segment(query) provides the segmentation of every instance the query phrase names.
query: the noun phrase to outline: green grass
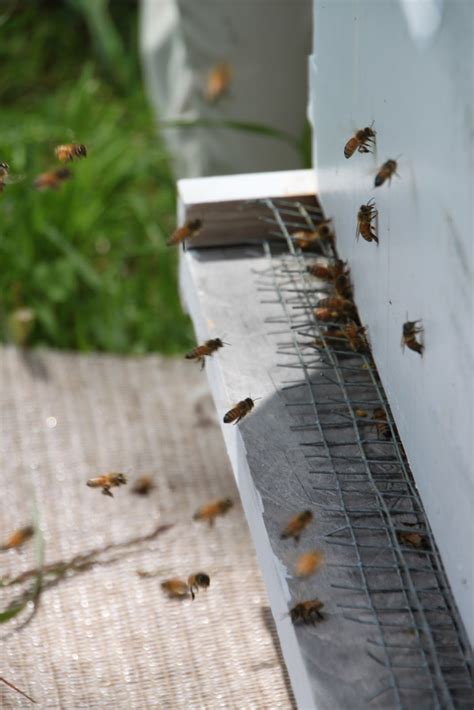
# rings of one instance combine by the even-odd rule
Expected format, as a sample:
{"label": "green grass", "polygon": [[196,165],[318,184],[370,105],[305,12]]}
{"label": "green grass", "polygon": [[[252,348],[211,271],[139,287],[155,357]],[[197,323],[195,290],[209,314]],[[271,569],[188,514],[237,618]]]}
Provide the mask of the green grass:
{"label": "green grass", "polygon": [[[0,159],[9,163],[12,176],[22,176],[23,180],[7,186],[0,196],[0,336],[3,341],[19,339],[11,325],[12,313],[19,307],[32,309],[35,319],[27,344],[69,349],[139,353],[158,351],[169,354],[183,350],[191,343],[191,328],[178,303],[176,277],[176,253],[165,246],[165,240],[174,227],[175,190],[166,155],[156,131],[154,118],[143,92],[136,51],[136,9],[130,3],[118,3],[120,18],[116,18],[125,52],[126,69],[115,82],[103,58],[87,49],[90,43],[89,30],[81,16],[65,4],[21,2],[4,21],[0,57],[4,70],[0,78]],[[72,164],[73,178],[56,191],[37,192],[31,183],[39,173],[57,166],[53,151],[56,144],[75,141],[86,144],[89,157]]]}

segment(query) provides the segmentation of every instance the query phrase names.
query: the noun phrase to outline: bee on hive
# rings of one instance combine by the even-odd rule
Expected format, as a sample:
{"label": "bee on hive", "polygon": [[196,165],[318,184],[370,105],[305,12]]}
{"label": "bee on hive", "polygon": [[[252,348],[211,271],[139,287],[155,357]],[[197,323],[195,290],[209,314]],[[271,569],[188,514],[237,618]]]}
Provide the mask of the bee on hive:
{"label": "bee on hive", "polygon": [[354,135],[349,139],[345,145],[344,152],[346,159],[350,158],[357,150],[360,153],[367,153],[372,152],[373,145],[375,142],[376,131],[373,130],[373,122],[370,127],[366,127],[356,131]]}
{"label": "bee on hive", "polygon": [[324,619],[324,617],[321,611],[325,604],[318,599],[304,601],[297,604],[290,610],[290,616],[293,623],[313,624]]}
{"label": "bee on hive", "polygon": [[203,369],[205,364],[205,357],[207,356],[211,357],[213,353],[217,351],[220,348],[224,346],[224,342],[219,338],[218,338],[208,340],[203,344],[196,347],[185,355],[185,359],[193,359],[197,361],[195,362],[201,363],[201,369]]}
{"label": "bee on hive", "polygon": [[314,516],[310,510],[305,510],[292,517],[281,534],[281,539],[285,539],[293,537],[297,544],[303,531],[312,521]]}
{"label": "bee on hive", "polygon": [[291,236],[297,246],[303,250],[315,247],[321,248],[322,246],[330,244],[334,242],[334,234],[329,224],[333,221],[331,219],[321,221],[316,227],[315,230],[300,230],[292,234]]}
{"label": "bee on hive", "polygon": [[425,535],[415,532],[397,531],[397,537],[400,543],[404,545],[418,549],[429,550],[430,548],[428,541]]}
{"label": "bee on hive", "polygon": [[169,246],[176,245],[182,242],[187,239],[191,239],[197,235],[200,231],[203,225],[202,221],[199,219],[194,219],[188,221],[181,227],[174,231],[166,243],[168,247]]}
{"label": "bee on hive", "polygon": [[376,187],[382,186],[388,179],[389,185],[391,182],[391,180],[394,174],[398,175],[397,171],[397,161],[392,159],[388,159],[382,166],[379,170],[375,178],[374,185]]}
{"label": "bee on hive", "polygon": [[214,500],[200,507],[193,515],[193,520],[200,521],[207,521],[211,528],[214,524],[216,517],[225,515],[233,506],[233,501],[228,498],[224,498],[226,499]]}
{"label": "bee on hive", "polygon": [[382,407],[378,407],[373,410],[372,419],[376,420],[375,421],[375,426],[377,433],[378,437],[387,440],[391,438],[391,433],[389,425],[387,421],[387,413]]}
{"label": "bee on hive", "polygon": [[38,190],[42,190],[49,189],[58,190],[61,184],[72,176],[72,172],[67,168],[59,168],[40,174],[33,183],[33,187]]}
{"label": "bee on hive", "polygon": [[94,478],[89,479],[86,483],[87,487],[97,488],[101,488],[103,494],[113,498],[113,494],[110,489],[113,487],[118,487],[127,483],[127,477],[122,473],[110,472]]}
{"label": "bee on hive", "polygon": [[424,348],[423,344],[416,340],[416,335],[423,332],[422,326],[418,326],[416,325],[422,321],[420,319],[415,321],[406,321],[403,325],[401,344],[402,348],[406,347],[418,353],[422,356]]}
{"label": "bee on hive", "polygon": [[62,162],[68,162],[72,161],[76,158],[79,159],[87,157],[87,150],[85,145],[72,143],[57,146],[54,151],[57,158]]}
{"label": "bee on hive", "polygon": [[344,326],[343,331],[351,349],[355,352],[369,352],[369,346],[366,334],[366,327],[357,325],[354,321],[352,321]]}
{"label": "bee on hive", "polygon": [[367,242],[375,241],[378,245],[379,241],[378,238],[373,228],[373,222],[377,216],[377,211],[373,200],[370,200],[367,204],[361,205],[357,217],[357,223],[356,238],[358,239],[360,234]]}
{"label": "bee on hive", "polygon": [[33,536],[35,532],[35,528],[30,525],[19,529],[14,532],[5,540],[4,544],[0,546],[0,551],[5,551],[11,549],[18,548],[28,541]]}

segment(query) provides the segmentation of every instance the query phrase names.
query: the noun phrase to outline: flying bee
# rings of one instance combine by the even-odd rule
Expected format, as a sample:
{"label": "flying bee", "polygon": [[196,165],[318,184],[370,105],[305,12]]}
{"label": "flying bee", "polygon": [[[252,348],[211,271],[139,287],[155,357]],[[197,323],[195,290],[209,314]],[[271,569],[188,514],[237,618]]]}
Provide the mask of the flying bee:
{"label": "flying bee", "polygon": [[152,477],[148,475],[145,475],[138,478],[134,483],[132,487],[130,492],[137,495],[146,496],[156,487]]}
{"label": "flying bee", "polygon": [[33,536],[35,532],[35,528],[30,525],[19,529],[12,533],[6,540],[4,544],[0,547],[0,551],[5,551],[11,549],[17,548],[21,546],[26,542]]}
{"label": "flying bee", "polygon": [[293,624],[300,622],[304,624],[312,624],[325,619],[320,610],[324,607],[324,603],[317,599],[314,599],[301,602],[295,605],[290,611],[290,616]]}
{"label": "flying bee", "polygon": [[167,246],[177,245],[187,239],[191,239],[197,235],[202,228],[203,224],[201,219],[192,219],[194,220],[189,220],[181,227],[174,231],[170,238],[166,241]]}
{"label": "flying bee", "polygon": [[375,427],[379,438],[382,438],[387,440],[391,438],[391,433],[389,425],[387,421],[387,415],[385,410],[381,407],[378,407],[373,410],[372,417],[375,421]]}
{"label": "flying bee", "polygon": [[207,101],[211,103],[216,101],[227,91],[232,79],[232,69],[229,63],[223,62],[212,67],[208,73],[206,87],[204,92],[204,96]]}
{"label": "flying bee", "polygon": [[210,527],[214,526],[215,519],[216,517],[225,515],[229,509],[233,507],[233,501],[226,497],[225,499],[215,500],[200,507],[193,515],[193,520],[200,521],[208,521]]}
{"label": "flying bee", "polygon": [[71,143],[73,144],[58,145],[54,150],[56,157],[62,162],[68,162],[72,161],[76,158],[79,159],[87,157],[87,150],[84,144],[77,144]]}
{"label": "flying bee", "polygon": [[206,573],[200,572],[195,574],[188,577],[188,585],[193,601],[195,597],[195,592],[199,591],[199,588],[207,589],[210,584],[210,577]]}
{"label": "flying bee", "polygon": [[243,400],[238,402],[234,407],[227,411],[223,418],[223,423],[232,423],[236,424],[251,411],[254,407],[254,400],[248,397]]}
{"label": "flying bee", "polygon": [[395,173],[398,177],[397,168],[397,161],[392,159],[388,159],[382,166],[379,170],[375,177],[374,186],[377,187],[382,186],[387,179],[390,185],[393,176]]}
{"label": "flying bee", "polygon": [[357,130],[355,133],[347,142],[344,149],[344,154],[346,159],[350,158],[356,150],[360,153],[368,153],[372,152],[373,145],[375,142],[376,131],[372,130],[373,122],[370,127],[366,127],[363,129]]}
{"label": "flying bee", "polygon": [[171,598],[178,598],[182,599],[186,597],[190,594],[190,589],[187,583],[179,579],[174,578],[166,580],[161,583],[161,587],[166,594]]}
{"label": "flying bee", "polygon": [[201,369],[203,369],[205,364],[205,357],[210,356],[220,348],[224,346],[224,342],[219,338],[217,338],[208,340],[203,344],[196,347],[185,355],[185,359],[193,359],[197,361],[195,362],[201,363]]}
{"label": "flying bee", "polygon": [[366,327],[357,325],[353,320],[344,327],[344,333],[351,349],[355,352],[366,352],[370,349],[366,335]]}
{"label": "flying bee", "polygon": [[373,222],[377,217],[377,211],[373,200],[371,200],[366,204],[360,206],[357,217],[357,223],[356,238],[358,239],[360,234],[367,242],[375,241],[378,245],[379,241],[378,238],[373,228]]}
{"label": "flying bee", "polygon": [[423,327],[416,325],[422,321],[420,320],[414,321],[406,321],[403,325],[401,344],[402,348],[406,347],[418,353],[422,356],[424,348],[423,344],[416,340],[416,335],[423,332]]}
{"label": "flying bee", "polygon": [[33,183],[33,187],[39,190],[51,189],[57,190],[63,182],[72,176],[72,172],[67,168],[58,168],[41,174],[40,174]]}
{"label": "flying bee", "polygon": [[281,539],[286,539],[293,536],[295,543],[298,543],[301,535],[305,528],[310,524],[313,519],[313,513],[309,510],[305,510],[292,517],[281,534]]}
{"label": "flying bee", "polygon": [[113,487],[118,487],[127,483],[127,477],[122,473],[111,472],[95,478],[89,479],[86,484],[88,486],[94,488],[101,488],[103,494],[112,497],[114,497],[110,489]]}
{"label": "flying bee", "polygon": [[295,570],[297,577],[307,577],[313,574],[321,567],[324,562],[325,557],[323,552],[320,550],[312,550],[312,551],[301,554],[296,561]]}
{"label": "flying bee", "polygon": [[417,549],[422,549],[426,550],[430,549],[429,544],[425,535],[415,532],[397,531],[397,537],[400,543]]}

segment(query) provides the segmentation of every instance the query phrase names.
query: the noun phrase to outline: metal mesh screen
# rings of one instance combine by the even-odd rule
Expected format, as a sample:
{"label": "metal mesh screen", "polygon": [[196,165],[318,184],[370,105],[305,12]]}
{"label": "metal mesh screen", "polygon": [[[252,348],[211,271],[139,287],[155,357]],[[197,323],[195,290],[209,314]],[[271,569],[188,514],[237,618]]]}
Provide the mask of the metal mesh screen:
{"label": "metal mesh screen", "polygon": [[[263,302],[281,305],[281,315],[268,318],[269,332],[274,336],[281,367],[289,374],[282,390],[308,463],[310,484],[304,491],[311,502],[333,521],[333,528],[325,537],[327,544],[341,549],[341,562],[332,563],[337,569],[337,583],[332,584],[343,617],[360,625],[367,637],[367,653],[383,672],[367,701],[378,699],[395,708],[443,708],[472,707],[473,695],[469,648],[430,527],[427,520],[371,353],[353,351],[340,333],[341,322],[320,321],[314,313],[321,299],[328,296],[328,284],[309,274],[307,268],[316,255],[301,251],[294,236],[296,230],[315,231],[323,216],[319,206],[312,207],[285,200],[265,200],[269,212],[265,221],[273,226],[272,234],[280,243],[263,243],[269,266],[257,276]],[[319,244],[320,255],[332,264],[337,255],[331,242]],[[387,422],[380,437],[380,420],[372,412],[380,407]],[[340,583],[340,572],[345,568],[347,581]]]}

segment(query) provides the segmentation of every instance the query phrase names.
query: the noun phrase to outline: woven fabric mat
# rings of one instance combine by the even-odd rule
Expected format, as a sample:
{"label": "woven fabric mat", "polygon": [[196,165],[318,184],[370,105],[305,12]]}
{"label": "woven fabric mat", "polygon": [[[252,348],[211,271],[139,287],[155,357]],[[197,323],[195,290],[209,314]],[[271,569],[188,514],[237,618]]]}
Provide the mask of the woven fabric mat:
{"label": "woven fabric mat", "polygon": [[[0,517],[0,544],[14,530],[38,519],[42,531],[45,565],[99,549],[98,564],[46,579],[36,607],[30,602],[19,615],[0,626],[0,674],[36,699],[40,708],[211,708],[266,709],[294,707],[260,573],[206,385],[205,375],[192,363],[155,357],[136,358],[44,352],[22,353],[12,347],[0,350],[2,486]],[[130,494],[130,485],[119,488],[111,499],[84,485],[87,479],[107,471],[124,471],[132,479],[145,473],[155,475],[157,488],[144,498]],[[184,577],[201,570],[211,575],[211,588],[199,592],[195,600],[173,601],[164,597],[159,582],[168,576]],[[15,576],[38,565],[40,537],[18,549],[0,552],[0,577]],[[237,504],[225,517],[218,519],[214,528],[191,520],[195,508],[211,499],[230,496]],[[36,578],[30,578],[17,587],[0,588],[1,609],[31,590]],[[0,684],[0,708],[33,708],[26,700]],[[121,543],[151,534],[160,522],[174,527],[153,538],[126,547]],[[140,578],[136,570],[159,572],[155,578]]]}

